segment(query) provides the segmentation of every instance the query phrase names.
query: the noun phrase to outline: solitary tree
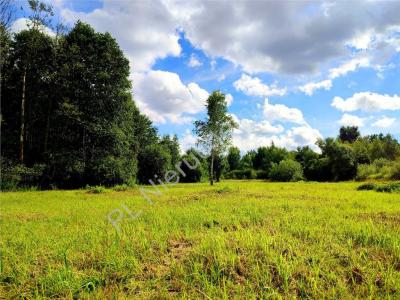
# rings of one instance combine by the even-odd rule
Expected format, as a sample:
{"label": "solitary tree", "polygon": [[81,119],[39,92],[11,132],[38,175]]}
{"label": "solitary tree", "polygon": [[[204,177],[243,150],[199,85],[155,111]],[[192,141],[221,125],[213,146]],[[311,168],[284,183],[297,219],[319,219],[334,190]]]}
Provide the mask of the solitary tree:
{"label": "solitary tree", "polygon": [[207,100],[206,109],[207,107],[207,116],[205,120],[199,120],[194,122],[195,127],[194,132],[197,134],[198,138],[197,144],[202,147],[210,156],[210,164],[209,175],[210,184],[213,185],[214,179],[214,162],[215,158],[225,152],[231,143],[233,129],[237,126],[232,117],[227,112],[227,105],[224,94],[219,91],[214,91]]}

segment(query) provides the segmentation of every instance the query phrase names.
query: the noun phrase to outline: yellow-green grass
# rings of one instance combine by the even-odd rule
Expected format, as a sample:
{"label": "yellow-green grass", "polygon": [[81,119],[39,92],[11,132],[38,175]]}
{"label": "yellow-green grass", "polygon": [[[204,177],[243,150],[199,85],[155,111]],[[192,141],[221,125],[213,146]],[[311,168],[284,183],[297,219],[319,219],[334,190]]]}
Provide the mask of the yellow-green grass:
{"label": "yellow-green grass", "polygon": [[[270,183],[258,181],[223,181],[212,187],[207,184],[181,184],[171,187],[160,196],[152,196],[154,204],[149,204],[142,196],[137,188],[119,192],[110,190],[105,193],[93,194],[84,190],[66,191],[10,192],[1,194],[1,253],[0,298],[24,297],[29,298],[102,298],[161,299],[178,298],[233,299],[297,298],[332,299],[369,298],[400,299],[400,193],[378,193],[374,191],[356,191],[357,183]],[[125,213],[125,218],[117,224],[121,230],[116,230],[107,219],[108,214],[116,208]],[[136,219],[128,217],[124,205],[134,213],[141,210],[142,214]]]}

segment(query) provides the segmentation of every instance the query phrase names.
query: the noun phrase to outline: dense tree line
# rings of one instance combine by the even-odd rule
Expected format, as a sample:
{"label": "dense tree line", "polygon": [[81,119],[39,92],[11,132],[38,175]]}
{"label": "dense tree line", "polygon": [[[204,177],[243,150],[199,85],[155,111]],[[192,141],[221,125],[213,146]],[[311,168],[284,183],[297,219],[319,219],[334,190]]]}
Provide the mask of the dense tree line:
{"label": "dense tree line", "polygon": [[35,185],[47,188],[53,186],[64,188],[71,188],[98,184],[109,185],[147,180],[146,171],[159,171],[147,167],[147,163],[156,163],[153,158],[156,151],[158,159],[165,159],[168,164],[175,164],[180,158],[177,138],[164,137],[160,139],[150,120],[139,112],[131,96],[131,83],[129,79],[129,63],[116,41],[110,34],[97,33],[87,24],[78,21],[71,30],[62,34],[58,32],[55,36],[49,36],[44,31],[44,26],[48,25],[47,18],[51,17],[51,7],[36,1],[30,1],[32,15],[29,28],[16,34],[11,34],[2,26],[1,93],[1,150],[2,188],[12,188],[24,185]]}
{"label": "dense tree line", "polygon": [[337,138],[329,138],[318,140],[317,145],[320,150],[319,154],[307,146],[298,148],[294,151],[287,151],[286,149],[277,147],[273,144],[267,147],[259,147],[256,151],[252,150],[241,157],[239,149],[234,147],[230,148],[226,158],[228,165],[224,178],[254,178],[284,181],[310,180],[315,181],[337,181],[357,179],[400,179],[400,143],[390,135],[370,135],[362,137],[359,132],[357,127],[342,127]]}

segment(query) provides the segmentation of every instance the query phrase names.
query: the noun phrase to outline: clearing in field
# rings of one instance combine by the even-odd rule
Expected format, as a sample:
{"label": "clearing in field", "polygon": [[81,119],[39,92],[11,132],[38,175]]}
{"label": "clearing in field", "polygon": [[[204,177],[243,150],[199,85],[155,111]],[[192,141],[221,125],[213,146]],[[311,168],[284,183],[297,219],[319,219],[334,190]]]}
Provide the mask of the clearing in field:
{"label": "clearing in field", "polygon": [[[378,193],[374,191],[356,191],[357,183],[269,183],[254,181],[226,181],[211,187],[207,184],[180,184],[153,198],[154,204],[150,205],[141,195],[138,189],[123,191],[107,191],[99,194],[89,193],[85,190],[34,192],[17,192],[3,193],[1,197],[2,214],[1,265],[1,295],[8,298],[22,297],[111,298],[253,298],[333,298],[338,299],[359,297],[386,298],[400,298],[400,193]],[[125,214],[114,226],[108,221],[107,216],[116,209]],[[141,211],[140,217],[130,218],[128,211],[134,214]]]}

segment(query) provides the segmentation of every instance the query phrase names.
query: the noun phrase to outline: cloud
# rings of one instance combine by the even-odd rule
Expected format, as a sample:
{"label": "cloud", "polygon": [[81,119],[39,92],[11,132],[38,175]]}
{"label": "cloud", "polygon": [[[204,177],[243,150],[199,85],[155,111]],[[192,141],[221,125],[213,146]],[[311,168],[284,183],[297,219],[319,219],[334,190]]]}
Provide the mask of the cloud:
{"label": "cloud", "polygon": [[[20,31],[29,29],[28,25],[30,24],[30,20],[26,18],[18,18],[12,23],[10,28],[11,32],[16,33],[20,32]],[[56,34],[54,32],[51,28],[45,26],[41,26],[42,31],[50,36],[55,37]]]}
{"label": "cloud", "polygon": [[184,84],[176,73],[161,71],[150,71],[145,73],[135,73],[133,77],[134,89],[135,93],[134,98],[141,110],[145,112],[154,122],[160,123],[164,123],[168,121],[179,124],[192,122],[192,115],[202,111],[205,107],[206,100],[208,97],[208,92],[195,83]]}
{"label": "cloud", "polygon": [[236,117],[235,121],[238,123],[238,127],[239,128],[235,129],[235,133],[239,134],[243,134],[245,135],[253,133],[264,134],[276,134],[280,133],[284,131],[284,129],[281,125],[273,126],[269,121],[265,120],[258,122],[246,118],[240,119]]}
{"label": "cloud", "polygon": [[308,83],[298,88],[307,95],[310,96],[312,96],[315,90],[321,89],[330,90],[330,89],[332,86],[332,81],[330,80],[325,80],[318,82],[314,82]]}
{"label": "cloud", "polygon": [[191,148],[196,146],[197,139],[196,136],[193,135],[190,130],[187,129],[183,135],[182,138],[179,139],[180,143],[181,152],[183,153],[187,150]]}
{"label": "cloud", "polygon": [[362,110],[368,112],[373,112],[383,110],[400,110],[400,96],[396,95],[391,96],[386,94],[383,95],[371,92],[359,92],[350,97],[351,98],[344,99],[340,97],[335,97],[330,105],[341,111],[351,111]]}
{"label": "cloud", "polygon": [[226,94],[225,97],[225,99],[228,107],[229,106],[233,103],[233,96],[230,94]]}
{"label": "cloud", "polygon": [[338,77],[343,76],[350,72],[354,71],[359,68],[362,67],[366,67],[370,66],[370,61],[368,57],[357,57],[359,58],[354,58],[342,64],[338,67],[329,69],[329,78],[333,79]]}
{"label": "cloud", "polygon": [[234,82],[233,84],[236,90],[241,91],[245,94],[249,96],[265,97],[274,96],[282,96],[286,94],[286,89],[279,88],[275,85],[268,86],[268,85],[262,83],[262,82],[259,78],[250,76],[245,74],[242,74],[241,78]]}
{"label": "cloud", "polygon": [[192,53],[190,57],[190,59],[188,63],[188,66],[191,67],[197,67],[202,66],[203,63],[198,59],[196,55]]}
{"label": "cloud", "polygon": [[374,33],[372,29],[368,30],[367,30],[356,36],[348,42],[348,45],[358,50],[363,50],[368,49],[373,39]]}
{"label": "cloud", "polygon": [[177,31],[178,24],[162,0],[146,1],[124,1],[104,0],[102,8],[96,9],[88,13],[74,11],[66,8],[61,10],[61,16],[67,24],[71,24],[79,20],[90,23],[97,31],[104,32],[109,32],[115,37],[129,59],[131,64],[132,69],[136,72],[149,70],[156,60],[162,58],[169,56],[178,56],[181,52],[181,48],[178,42],[179,38]]}
{"label": "cloud", "polygon": [[345,126],[352,126],[363,127],[365,119],[357,116],[348,114],[346,112],[338,122],[340,125]]}
{"label": "cloud", "polygon": [[382,128],[386,128],[390,127],[394,124],[396,120],[395,118],[391,118],[384,116],[383,117],[379,119],[375,122],[372,125],[372,126]]}
{"label": "cloud", "polygon": [[261,146],[268,146],[273,143],[277,146],[286,148],[292,150],[299,146],[304,146],[308,145],[316,151],[319,151],[317,146],[315,144],[318,138],[323,138],[319,131],[306,125],[292,128],[284,132],[284,128],[280,125],[275,126],[271,125],[268,121],[264,120],[257,122],[253,120],[236,118],[236,121],[240,124],[239,128],[234,131],[233,138],[233,144],[238,147],[243,152],[255,149]]}
{"label": "cloud", "polygon": [[315,72],[319,70],[322,65],[345,57],[352,54],[353,49],[349,49],[349,45],[358,49],[370,49],[370,44],[368,34],[381,35],[387,35],[389,30],[400,23],[397,13],[400,9],[400,3],[396,1],[362,1],[354,2],[338,1],[330,3],[322,2],[292,1],[236,1],[234,5],[227,1],[189,1],[184,4],[180,1],[169,1],[169,6],[178,20],[190,41],[198,48],[202,49],[212,57],[223,57],[237,65],[242,66],[245,71],[250,73],[261,72],[274,72],[294,74]]}
{"label": "cloud", "polygon": [[282,104],[270,104],[268,99],[266,98],[264,103],[263,110],[264,117],[268,120],[272,121],[276,121],[291,122],[301,124],[305,124],[304,118],[302,113],[300,109],[294,108],[290,108]]}
{"label": "cloud", "polygon": [[181,50],[178,42],[180,30],[196,48],[203,50],[214,60],[221,57],[242,67],[247,73],[262,72],[274,72],[294,74],[316,72],[324,65],[332,61],[342,60],[352,54],[354,49],[369,51],[373,47],[383,60],[392,55],[399,48],[398,39],[391,34],[400,24],[397,12],[400,10],[400,1],[359,1],[349,3],[345,1],[330,2],[284,1],[237,1],[233,6],[229,0],[213,1],[189,1],[165,0],[143,1],[125,1],[103,0],[103,6],[90,12],[79,12],[66,8],[67,4],[62,1],[57,0],[61,15],[66,22],[70,24],[80,19],[93,25],[98,31],[110,31],[128,55],[135,71],[147,71],[159,59],[169,55],[178,56]]}

